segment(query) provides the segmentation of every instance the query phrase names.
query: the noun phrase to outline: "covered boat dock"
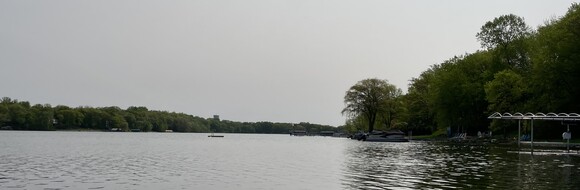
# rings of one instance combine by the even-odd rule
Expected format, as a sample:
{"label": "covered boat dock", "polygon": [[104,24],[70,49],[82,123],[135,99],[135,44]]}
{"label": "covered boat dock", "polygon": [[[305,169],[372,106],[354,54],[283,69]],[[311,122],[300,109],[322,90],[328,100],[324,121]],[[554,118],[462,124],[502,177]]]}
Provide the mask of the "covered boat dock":
{"label": "covered boat dock", "polygon": [[[521,145],[521,138],[520,140],[521,132],[521,120],[531,120],[531,129],[530,140],[531,154],[533,154],[534,148],[534,135],[533,131],[534,127],[534,120],[547,120],[558,121],[567,122],[565,121],[571,122],[575,122],[580,121],[580,114],[574,113],[546,113],[548,114],[540,113],[535,114],[531,113],[527,113],[523,114],[518,112],[513,114],[509,113],[502,113],[496,112],[487,118],[489,119],[495,119],[514,120],[518,120],[518,147],[522,146]],[[570,147],[570,138],[571,136],[569,128],[571,123],[566,123],[567,127],[567,132],[564,133],[563,136],[567,141],[567,150],[569,153]]]}

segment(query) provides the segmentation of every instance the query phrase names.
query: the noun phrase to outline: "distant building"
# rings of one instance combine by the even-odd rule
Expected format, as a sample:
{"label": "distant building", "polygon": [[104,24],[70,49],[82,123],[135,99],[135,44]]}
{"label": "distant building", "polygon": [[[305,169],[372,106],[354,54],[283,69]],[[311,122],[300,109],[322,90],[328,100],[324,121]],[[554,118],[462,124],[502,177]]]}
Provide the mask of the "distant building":
{"label": "distant building", "polygon": [[214,119],[219,121],[220,119],[219,115],[213,115],[213,119]]}

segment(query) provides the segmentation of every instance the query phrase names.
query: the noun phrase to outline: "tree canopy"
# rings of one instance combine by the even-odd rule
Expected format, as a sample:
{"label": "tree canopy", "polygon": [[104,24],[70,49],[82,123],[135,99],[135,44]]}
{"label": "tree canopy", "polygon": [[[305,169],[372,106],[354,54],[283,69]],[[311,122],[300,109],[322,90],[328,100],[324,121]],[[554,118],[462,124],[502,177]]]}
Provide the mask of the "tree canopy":
{"label": "tree canopy", "polygon": [[124,131],[134,130],[147,132],[149,131],[164,132],[167,130],[171,130],[175,132],[206,132],[229,133],[254,133],[287,134],[292,130],[297,128],[313,133],[324,131],[334,131],[339,132],[340,129],[332,126],[308,123],[304,122],[292,124],[288,123],[262,122],[239,122],[209,118],[203,118],[182,113],[150,110],[148,108],[140,106],[132,106],[124,109],[114,106],[97,108],[89,107],[82,107],[72,108],[64,105],[60,105],[53,107],[48,104],[38,104],[31,106],[29,102],[3,97],[0,102],[0,127],[9,127],[16,130],[61,130],[84,129],[101,130],[105,131],[113,129]]}
{"label": "tree canopy", "polygon": [[368,125],[368,131],[373,131],[378,117],[382,119],[383,123],[389,127],[392,125],[393,118],[399,105],[397,102],[398,98],[402,94],[400,89],[384,80],[374,79],[366,79],[358,82],[347,91],[344,98],[345,107],[342,111],[342,113],[354,118],[361,116],[365,118]]}
{"label": "tree canopy", "polygon": [[[402,95],[398,98],[402,105],[396,111],[398,125],[390,126],[395,128],[406,125],[404,129],[413,130],[415,134],[429,134],[450,128],[455,132],[467,132],[473,134],[478,131],[499,130],[507,134],[511,130],[488,119],[489,114],[495,112],[561,112],[576,113],[580,112],[580,49],[580,4],[574,3],[564,16],[550,20],[535,30],[528,27],[523,18],[512,14],[500,16],[484,24],[476,35],[482,46],[482,50],[454,57],[432,66],[410,81],[407,94]],[[371,110],[364,107],[365,94],[363,80],[349,90],[345,98],[346,108],[342,111],[354,116],[345,125],[351,129],[360,129],[362,125],[372,126],[373,118],[369,116],[360,117]],[[557,136],[561,132],[559,122],[541,124],[549,127],[538,129],[540,136]],[[379,105],[372,104],[377,114],[381,108],[387,107],[386,102]]]}
{"label": "tree canopy", "polygon": [[499,46],[506,46],[513,42],[513,41],[521,39],[528,36],[531,32],[531,29],[528,27],[523,18],[512,14],[499,16],[492,21],[486,22],[481,28],[480,32],[476,34],[477,39],[479,40],[483,48],[491,49],[495,48]]}

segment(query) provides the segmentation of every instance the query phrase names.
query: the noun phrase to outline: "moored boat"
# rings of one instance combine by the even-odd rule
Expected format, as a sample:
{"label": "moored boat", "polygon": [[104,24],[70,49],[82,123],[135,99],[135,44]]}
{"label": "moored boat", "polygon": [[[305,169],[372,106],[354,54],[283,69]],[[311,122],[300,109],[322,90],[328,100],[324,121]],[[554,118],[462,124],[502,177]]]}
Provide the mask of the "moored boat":
{"label": "moored boat", "polygon": [[207,136],[210,137],[224,137],[224,135],[214,135],[213,132],[209,135]]}
{"label": "moored boat", "polygon": [[392,130],[388,131],[373,131],[372,133],[368,134],[364,137],[363,138],[364,141],[377,142],[406,142],[410,141],[403,136],[405,135],[402,131],[398,130]]}

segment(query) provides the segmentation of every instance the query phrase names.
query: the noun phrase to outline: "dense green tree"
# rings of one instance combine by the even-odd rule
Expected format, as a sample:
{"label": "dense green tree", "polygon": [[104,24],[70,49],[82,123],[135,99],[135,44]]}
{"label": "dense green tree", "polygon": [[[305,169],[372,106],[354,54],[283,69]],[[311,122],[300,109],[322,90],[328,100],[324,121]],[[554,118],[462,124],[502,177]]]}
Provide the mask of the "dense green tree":
{"label": "dense green tree", "polygon": [[99,109],[88,107],[79,107],[81,108],[77,108],[84,116],[83,121],[81,125],[82,128],[91,129],[96,129],[107,130],[112,128],[108,126],[111,118],[110,117],[107,113]]}
{"label": "dense green tree", "polygon": [[273,133],[272,130],[273,126],[274,126],[272,122],[257,122],[255,126],[256,131],[261,131],[261,133],[264,133],[269,134]]}
{"label": "dense green tree", "polygon": [[[122,115],[114,115],[112,116],[106,120],[108,126],[109,127],[104,130],[109,130],[112,128],[117,128],[122,130],[125,131],[129,130],[128,128],[128,124],[127,122]],[[143,131],[151,131],[151,127],[149,126],[140,126],[142,127],[138,129],[140,129]]]}
{"label": "dense green tree", "polygon": [[39,104],[35,104],[37,105],[32,106],[28,114],[30,114],[26,117],[29,118],[27,121],[26,125],[28,129],[33,130],[54,130],[54,122],[53,124],[54,114],[51,106],[47,104],[43,105]]}
{"label": "dense green tree", "polygon": [[162,112],[154,112],[152,113],[148,113],[149,117],[150,122],[151,120],[152,127],[152,131],[160,132],[164,132],[169,129],[169,124],[168,120],[166,116],[166,113]]}
{"label": "dense green tree", "polygon": [[15,129],[26,130],[28,129],[26,125],[26,122],[29,109],[22,105],[17,103],[12,104],[8,105],[9,115],[10,119],[8,123],[6,123],[10,126],[13,126]]}
{"label": "dense green tree", "polygon": [[4,126],[4,125],[10,121],[10,113],[8,107],[9,106],[2,103],[0,103],[0,127]]}
{"label": "dense green tree", "polygon": [[350,118],[346,121],[345,127],[346,131],[352,134],[362,131],[368,131],[368,123],[366,119],[363,115],[358,115],[358,116]]}
{"label": "dense green tree", "polygon": [[530,65],[528,44],[526,40],[532,33],[532,30],[528,27],[523,18],[512,14],[499,16],[493,20],[486,23],[481,27],[481,31],[476,35],[482,46],[495,55],[494,58],[495,60],[492,66],[492,72],[495,73],[508,68],[513,68],[525,72],[529,70]]}
{"label": "dense green tree", "polygon": [[436,70],[433,80],[432,91],[429,97],[433,109],[436,122],[440,128],[455,127],[461,132],[471,132],[486,129],[489,122],[486,118],[487,108],[487,103],[485,96],[484,85],[486,81],[483,77],[486,66],[490,62],[486,53],[477,53],[451,59],[442,64],[440,68]]}
{"label": "dense green tree", "polygon": [[439,67],[436,65],[424,72],[417,78],[413,78],[404,99],[405,103],[404,104],[407,110],[407,126],[410,130],[414,131],[414,134],[430,134],[436,131],[437,129],[434,118],[434,112],[430,103],[429,98],[431,90],[431,84],[434,77],[435,70]]}
{"label": "dense green tree", "polygon": [[494,19],[493,21],[486,22],[481,28],[480,32],[476,34],[477,39],[479,40],[482,46],[488,49],[492,49],[498,47],[502,47],[504,48],[510,45],[513,41],[521,39],[525,37],[531,33],[530,28],[526,24],[523,18],[512,14],[507,15],[503,15]]}
{"label": "dense green tree", "polygon": [[172,129],[177,132],[191,132],[193,127],[193,122],[188,120],[184,117],[178,117],[173,120],[173,122]]}
{"label": "dense green tree", "polygon": [[130,129],[134,129],[138,128],[137,125],[137,119],[135,115],[132,112],[128,111],[123,114],[123,116],[124,118],[127,123],[128,128]]}
{"label": "dense green tree", "polygon": [[[0,127],[5,126],[9,126],[13,127],[15,125],[15,121],[13,120],[18,119],[14,117],[15,115],[13,112],[15,108],[12,108],[15,106],[12,106],[18,102],[8,97],[4,97],[0,99]],[[24,124],[24,121],[19,122]],[[17,109],[18,112],[21,109]]]}
{"label": "dense green tree", "polygon": [[[485,86],[486,97],[489,104],[489,113],[499,112],[502,113],[508,112],[509,113],[521,112],[521,110],[524,110],[525,100],[528,91],[523,77],[511,70],[505,70],[496,74],[494,80],[488,82]],[[505,136],[507,128],[512,123],[504,121],[495,120],[491,122],[490,128],[495,131],[503,129]]]}
{"label": "dense green tree", "polygon": [[403,99],[402,94],[402,90],[398,88],[393,84],[389,84],[384,88],[385,92],[386,98],[384,98],[383,106],[381,108],[378,113],[378,119],[384,128],[385,131],[392,128],[396,125],[402,124],[396,120],[401,117],[404,112]]}
{"label": "dense green tree", "polygon": [[365,117],[368,123],[368,130],[373,131],[378,117],[385,116],[385,121],[390,123],[392,118],[387,118],[395,115],[389,112],[395,112],[394,108],[389,106],[389,104],[395,105],[395,99],[397,95],[400,95],[400,92],[394,92],[398,90],[394,85],[390,84],[386,80],[372,79],[364,79],[366,80],[359,81],[348,90],[344,98],[345,108],[341,111],[352,118],[361,115]]}
{"label": "dense green tree", "polygon": [[124,118],[127,123],[129,128],[134,129],[138,129],[145,132],[152,131],[164,132],[167,128],[168,124],[164,120],[163,122],[161,117],[155,117],[160,120],[158,121],[152,118],[158,115],[163,115],[163,113],[157,113],[150,111],[146,107],[142,106],[139,107],[135,106],[130,106],[123,115]]}
{"label": "dense green tree", "polygon": [[84,120],[84,116],[80,111],[72,109],[56,109],[56,113],[55,117],[58,128],[65,129],[79,128]]}
{"label": "dense green tree", "polygon": [[200,117],[190,116],[189,117],[193,123],[193,132],[210,132],[209,123],[209,121],[205,119]]}
{"label": "dense green tree", "polygon": [[[580,48],[580,13],[580,6],[575,3],[570,8],[565,16],[551,20],[534,32],[525,23],[523,18],[512,15],[504,15],[484,24],[477,36],[485,50],[453,58],[441,64],[436,65],[425,72],[418,79],[413,79],[408,91],[404,98],[408,124],[409,128],[421,128],[426,125],[437,125],[440,129],[450,127],[462,131],[473,132],[477,130],[487,130],[491,122],[485,118],[491,112],[578,112],[580,108],[580,89],[576,84],[580,83]],[[505,129],[495,121],[491,125],[494,130]]]}
{"label": "dense green tree", "polygon": [[511,70],[505,70],[496,74],[494,80],[488,82],[485,86],[486,98],[489,103],[489,110],[491,113],[496,112],[517,112],[524,109],[525,97],[527,93],[527,87],[523,77],[516,73]]}
{"label": "dense green tree", "polygon": [[246,122],[245,122],[241,124],[241,127],[240,132],[243,133],[256,133],[256,131],[255,126],[250,123]]}
{"label": "dense green tree", "polygon": [[556,112],[579,112],[580,108],[580,89],[578,85],[580,82],[580,60],[580,38],[580,5],[575,2],[569,9],[565,16],[558,19],[552,20],[545,25],[540,27],[537,34],[533,40],[534,44],[532,60],[533,64],[533,71],[527,81],[530,83],[530,89],[532,96],[532,100],[529,104],[531,109]]}
{"label": "dense green tree", "polygon": [[207,120],[209,121],[210,131],[217,132],[225,132],[227,131],[223,125],[222,124],[223,122],[218,119],[210,118]]}

